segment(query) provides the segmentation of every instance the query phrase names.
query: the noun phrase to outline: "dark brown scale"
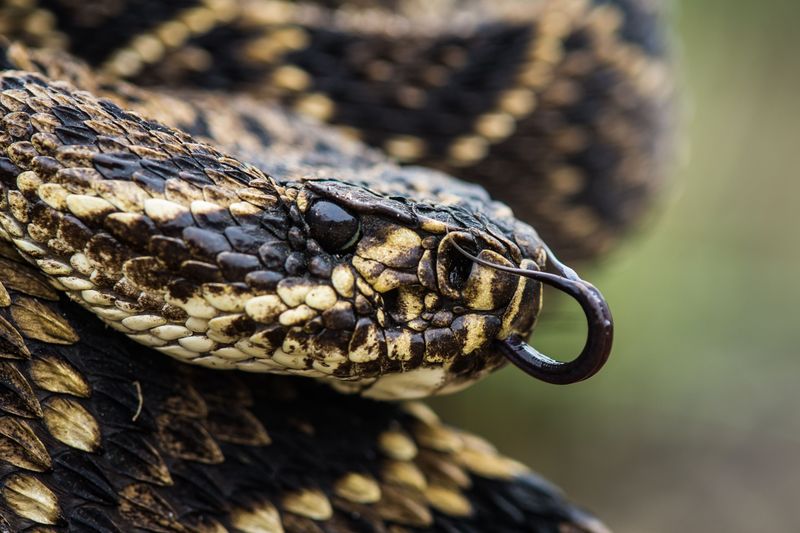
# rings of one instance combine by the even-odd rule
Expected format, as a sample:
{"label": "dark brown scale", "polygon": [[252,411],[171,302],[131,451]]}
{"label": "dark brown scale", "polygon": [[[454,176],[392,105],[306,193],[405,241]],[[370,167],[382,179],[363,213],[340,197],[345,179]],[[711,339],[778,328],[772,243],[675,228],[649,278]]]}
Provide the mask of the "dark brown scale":
{"label": "dark brown scale", "polygon": [[165,190],[165,181],[161,178],[153,173],[148,171],[135,171],[131,176],[132,181],[141,187],[151,195],[156,196],[164,194]]}
{"label": "dark brown scale", "polygon": [[224,235],[211,231],[192,226],[184,229],[182,235],[183,239],[186,244],[191,255],[199,259],[216,260],[217,256],[222,253],[231,251],[231,247]]}
{"label": "dark brown scale", "polygon": [[144,168],[163,180],[165,180],[174,175],[177,166],[172,162],[168,160],[161,160],[143,159],[140,163],[142,168]]}
{"label": "dark brown scale", "polygon": [[170,413],[163,413],[156,418],[159,440],[166,454],[178,459],[205,464],[217,464],[223,462],[225,458],[219,446],[211,436],[204,424],[186,417],[175,416]]}
{"label": "dark brown scale", "polygon": [[110,235],[103,233],[99,233],[89,240],[85,249],[87,258],[94,263],[95,267],[99,269],[105,274],[109,276],[114,276],[121,272],[124,262],[130,258],[129,251]]}
{"label": "dark brown scale", "polygon": [[246,275],[245,280],[248,285],[257,290],[262,290],[267,291],[274,290],[277,286],[279,282],[285,278],[284,274],[280,272],[266,270],[264,271],[260,271],[252,272]]}
{"label": "dark brown scale", "polygon": [[29,204],[28,213],[29,221],[39,227],[45,229],[49,233],[55,235],[58,230],[59,224],[64,215],[54,210],[42,202],[37,201]]}
{"label": "dark brown scale", "polygon": [[325,328],[332,330],[337,330],[352,331],[356,324],[356,318],[350,303],[346,302],[344,305],[335,307],[327,310],[322,313],[322,318]]}
{"label": "dark brown scale", "polygon": [[19,167],[12,162],[9,158],[5,157],[0,157],[0,179],[3,183],[10,184],[15,183],[16,179],[20,172]]}
{"label": "dark brown scale", "polygon": [[287,274],[294,276],[300,275],[306,272],[307,268],[306,258],[304,254],[300,252],[291,252],[285,261],[283,267]]}
{"label": "dark brown scale", "polygon": [[261,332],[257,334],[257,342],[262,345],[271,347],[274,349],[281,346],[287,334],[287,328],[278,324],[274,324],[264,328],[263,328]]}
{"label": "dark brown scale", "polygon": [[479,358],[465,357],[457,357],[452,363],[448,370],[452,372],[456,375],[471,375],[488,370],[486,361]]}
{"label": "dark brown scale", "polygon": [[[321,317],[316,317],[304,323],[303,328],[304,334],[314,336],[324,332],[324,326]],[[330,350],[335,350],[334,346],[327,346],[318,352],[316,350],[311,350],[313,355],[314,353],[318,353],[321,358],[327,353],[331,353]],[[342,336],[340,342],[344,340]]]}
{"label": "dark brown scale", "polygon": [[82,125],[83,122],[92,118],[90,116],[78,108],[64,105],[55,105],[50,108],[50,112],[56,116],[65,126],[77,126]]}
{"label": "dark brown scale", "polygon": [[424,336],[426,347],[426,352],[425,357],[433,362],[438,358],[446,359],[449,354],[457,352],[458,346],[453,331],[449,328],[429,328],[424,331]]}
{"label": "dark brown scale", "polygon": [[[170,161],[188,176],[195,176],[195,179],[202,179],[201,176],[205,176],[202,164],[189,155],[180,155],[172,158]],[[203,184],[212,184],[209,180],[205,179]]]}
{"label": "dark brown scale", "polygon": [[178,238],[182,236],[184,231],[188,228],[193,227],[194,220],[190,212],[187,210],[181,212],[178,216],[168,219],[156,220],[155,222],[161,232],[167,235],[173,236]]}
{"label": "dark brown scale", "polygon": [[33,419],[42,417],[42,409],[28,382],[14,363],[6,361],[0,361],[0,404],[4,412],[11,415],[16,415],[24,418]]}
{"label": "dark brown scale", "polygon": [[241,316],[234,320],[226,327],[221,330],[223,334],[230,336],[247,335],[254,333],[255,327],[255,323],[247,317]]}
{"label": "dark brown scale", "polygon": [[183,240],[178,238],[157,235],[150,238],[149,243],[149,251],[171,268],[176,270],[180,264],[190,258],[189,250]]}
{"label": "dark brown scale", "polygon": [[[63,485],[75,487],[75,496],[85,501],[106,506],[115,505],[118,501],[118,496],[104,474],[101,467],[98,463],[97,459],[88,454],[83,454],[79,452],[67,452],[54,459],[54,478]],[[110,449],[109,454],[113,453]]]}
{"label": "dark brown scale", "polygon": [[4,318],[0,317],[0,358],[7,359],[26,359],[30,358],[30,353],[22,337],[16,329]]}
{"label": "dark brown scale", "polygon": [[[269,436],[261,424],[248,409],[239,407],[229,408],[223,404],[215,407],[208,413],[208,427],[211,435],[221,435],[220,440],[227,443],[254,447],[267,445],[271,442]],[[216,499],[216,505],[225,504],[221,493]]]}
{"label": "dark brown scale", "polygon": [[282,268],[287,260],[291,252],[287,244],[279,241],[271,241],[263,244],[259,247],[258,254],[261,261],[267,268]]}
{"label": "dark brown scale", "polygon": [[[48,180],[53,178],[58,172],[62,168],[60,163],[55,158],[46,156],[36,156],[32,162],[32,169],[42,178]],[[36,146],[37,150],[41,152],[41,147]]]}
{"label": "dark brown scale", "polygon": [[194,170],[186,171],[188,170],[182,170],[178,173],[178,177],[182,180],[201,188],[213,184],[212,180],[208,178],[208,176],[202,172]]}
{"label": "dark brown scale", "polygon": [[194,295],[196,287],[195,283],[182,278],[176,279],[173,277],[166,286],[166,294],[175,299],[187,299]]}
{"label": "dark brown scale", "polygon": [[[123,272],[128,280],[138,287],[154,290],[157,290],[162,288],[173,279],[173,275],[169,270],[166,263],[155,257],[149,257],[145,256],[131,259],[126,262],[124,266]],[[129,297],[138,297],[138,291],[128,292]],[[173,270],[178,270],[178,267]]]}
{"label": "dark brown scale", "polygon": [[103,222],[105,230],[107,230],[119,240],[133,247],[138,250],[147,250],[148,246],[159,232],[152,220],[145,216],[140,215],[133,218],[126,218],[123,223],[119,218],[111,217],[106,217]]}
{"label": "dark brown scale", "polygon": [[199,283],[212,283],[224,281],[220,270],[217,265],[195,260],[187,260],[180,265],[178,272],[181,276]]}
{"label": "dark brown scale", "polygon": [[288,221],[286,217],[283,213],[277,213],[273,210],[265,211],[259,218],[259,226],[267,230],[280,240],[286,240],[287,236],[287,229]]}
{"label": "dark brown scale", "polygon": [[81,126],[60,126],[55,128],[54,132],[62,142],[67,145],[73,144],[76,145],[85,145],[93,143],[97,138],[95,133],[88,128]]}
{"label": "dark brown scale", "polygon": [[449,311],[442,311],[435,313],[431,320],[432,325],[435,327],[445,327],[450,325],[453,320],[453,314]]}
{"label": "dark brown scale", "polygon": [[[241,168],[231,168],[223,165],[221,173],[209,173],[213,180],[215,175],[225,179],[219,179],[215,180],[218,185],[231,189],[235,189],[243,185],[248,185],[253,178],[253,175],[245,171]],[[219,165],[219,162],[212,159],[200,159],[198,160],[209,162],[209,164]],[[212,157],[219,157],[220,153],[214,153]],[[241,163],[236,162],[237,165],[241,165]],[[203,147],[207,149],[209,147]],[[208,173],[207,167],[206,172]]]}
{"label": "dark brown scale", "polygon": [[287,239],[293,250],[302,251],[306,249],[306,242],[307,238],[305,233],[300,228],[296,227],[291,227],[287,234]]}
{"label": "dark brown scale", "polygon": [[225,228],[224,233],[234,250],[243,253],[252,254],[256,254],[261,245],[268,240],[272,240],[273,236],[265,230],[257,226],[249,225],[245,226],[233,226]]}
{"label": "dark brown scale", "polygon": [[[375,337],[377,332],[377,340],[381,353],[386,351],[385,340],[382,333],[375,322],[370,318],[360,318],[356,323],[350,342],[349,349],[351,353],[361,348],[365,344],[370,341],[370,337]],[[381,357],[386,357],[384,353]]]}
{"label": "dark brown scale", "polygon": [[327,279],[331,276],[333,265],[331,258],[326,254],[321,254],[315,253],[309,262],[308,267],[309,273],[323,279]]}
{"label": "dark brown scale", "polygon": [[218,264],[225,279],[232,281],[239,281],[244,279],[251,272],[261,269],[262,265],[258,258],[254,255],[231,252],[221,252],[216,259]]}
{"label": "dark brown scale", "polygon": [[135,154],[122,152],[116,153],[107,153],[94,155],[93,160],[94,167],[105,179],[114,180],[130,180],[133,174],[141,169],[140,160]]}
{"label": "dark brown scale", "polygon": [[57,234],[57,238],[69,249],[74,252],[82,251],[89,240],[95,233],[81,221],[72,215],[67,214],[59,219],[59,225]]}
{"label": "dark brown scale", "polygon": [[[181,308],[168,304],[161,305],[160,299],[157,304],[152,307],[155,310],[164,316],[169,321],[185,323],[189,317],[188,313]],[[137,300],[141,305],[143,301],[148,299],[147,293],[142,293]],[[149,303],[149,301],[145,303]]]}
{"label": "dark brown scale", "polygon": [[193,216],[198,227],[222,234],[227,229],[237,225],[227,209],[219,209],[214,211],[198,213],[193,212]]}
{"label": "dark brown scale", "polygon": [[356,312],[361,315],[372,315],[374,310],[372,305],[366,298],[359,294],[358,293],[354,301]]}

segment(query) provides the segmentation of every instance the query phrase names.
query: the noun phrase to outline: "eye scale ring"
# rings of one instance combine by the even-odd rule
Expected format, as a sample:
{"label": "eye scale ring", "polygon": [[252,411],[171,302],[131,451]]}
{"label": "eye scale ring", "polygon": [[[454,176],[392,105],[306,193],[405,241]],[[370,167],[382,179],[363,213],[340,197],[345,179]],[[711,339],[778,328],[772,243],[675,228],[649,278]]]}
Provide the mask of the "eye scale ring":
{"label": "eye scale ring", "polygon": [[334,202],[326,200],[318,200],[312,204],[305,216],[305,220],[309,227],[311,237],[315,240],[327,251],[331,253],[342,253],[353,247],[360,237],[360,224],[359,219]]}

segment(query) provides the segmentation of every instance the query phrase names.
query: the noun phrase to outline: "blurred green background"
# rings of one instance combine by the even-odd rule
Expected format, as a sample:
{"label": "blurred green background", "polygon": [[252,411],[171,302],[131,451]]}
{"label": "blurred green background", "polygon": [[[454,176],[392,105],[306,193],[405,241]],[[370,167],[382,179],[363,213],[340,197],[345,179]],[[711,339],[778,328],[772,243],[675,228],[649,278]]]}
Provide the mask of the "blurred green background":
{"label": "blurred green background", "polygon": [[[563,388],[538,383],[514,369],[508,369],[461,394],[432,402],[447,421],[482,434],[563,487],[571,497],[597,513],[617,532],[749,532],[800,531],[800,326],[797,319],[800,300],[800,129],[800,3],[796,0],[684,0],[674,5],[674,27],[678,42],[685,115],[681,141],[687,153],[674,177],[670,195],[650,225],[598,268],[584,274],[602,288],[611,303],[617,325],[616,349],[606,370],[588,382]],[[556,318],[541,324],[534,343],[548,354],[574,353],[583,336],[582,317],[563,306],[549,312]]]}

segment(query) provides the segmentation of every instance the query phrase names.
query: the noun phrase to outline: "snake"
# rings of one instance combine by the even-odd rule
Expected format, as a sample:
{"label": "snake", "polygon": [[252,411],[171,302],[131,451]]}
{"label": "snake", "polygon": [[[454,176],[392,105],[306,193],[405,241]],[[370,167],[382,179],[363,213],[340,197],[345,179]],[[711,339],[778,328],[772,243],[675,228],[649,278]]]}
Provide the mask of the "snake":
{"label": "snake", "polygon": [[[5,2],[0,5],[0,168],[0,342],[2,354],[0,526],[10,531],[606,531],[603,525],[529,470],[478,437],[445,425],[418,398],[460,391],[510,362],[550,384],[589,379],[608,359],[614,326],[602,293],[557,259],[587,260],[605,251],[639,219],[660,187],[672,93],[657,7],[646,1],[449,2],[377,1],[292,3],[269,0],[174,2]],[[579,302],[590,326],[579,357],[565,363],[542,354],[528,343],[542,306],[543,285],[553,286]]]}

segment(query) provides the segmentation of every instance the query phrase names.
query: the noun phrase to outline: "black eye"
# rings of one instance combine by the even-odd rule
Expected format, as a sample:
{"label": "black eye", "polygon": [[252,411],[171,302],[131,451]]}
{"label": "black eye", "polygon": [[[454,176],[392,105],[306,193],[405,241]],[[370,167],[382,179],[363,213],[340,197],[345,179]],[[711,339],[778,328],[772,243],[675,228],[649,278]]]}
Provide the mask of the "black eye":
{"label": "black eye", "polygon": [[307,212],[305,218],[309,226],[311,237],[315,240],[327,251],[331,253],[341,253],[352,247],[356,242],[359,236],[360,224],[358,219],[336,204],[328,201],[321,200],[314,203]]}

